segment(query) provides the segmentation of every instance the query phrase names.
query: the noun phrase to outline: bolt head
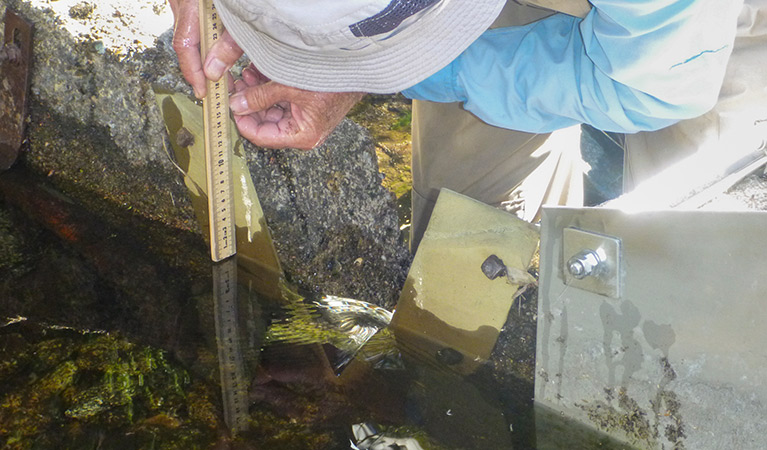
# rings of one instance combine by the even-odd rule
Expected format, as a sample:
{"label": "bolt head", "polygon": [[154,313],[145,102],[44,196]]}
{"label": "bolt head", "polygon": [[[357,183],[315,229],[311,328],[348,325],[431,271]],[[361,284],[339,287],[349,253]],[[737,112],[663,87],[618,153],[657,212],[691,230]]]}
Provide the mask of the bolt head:
{"label": "bolt head", "polygon": [[568,270],[571,275],[577,279],[583,279],[586,275],[586,269],[581,261],[573,261],[571,260],[568,264]]}
{"label": "bolt head", "polygon": [[596,274],[599,268],[601,261],[597,254],[590,250],[584,250],[573,256],[567,263],[568,271],[573,277],[580,280],[588,276]]}

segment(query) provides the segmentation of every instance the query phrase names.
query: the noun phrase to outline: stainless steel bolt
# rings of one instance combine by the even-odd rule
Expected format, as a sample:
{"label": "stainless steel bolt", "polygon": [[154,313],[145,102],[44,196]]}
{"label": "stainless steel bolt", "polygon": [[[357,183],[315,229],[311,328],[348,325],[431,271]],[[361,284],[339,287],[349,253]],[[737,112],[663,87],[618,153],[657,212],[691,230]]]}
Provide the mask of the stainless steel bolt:
{"label": "stainless steel bolt", "polygon": [[568,272],[575,278],[580,280],[588,276],[596,274],[598,272],[600,263],[602,262],[597,253],[591,250],[583,250],[568,260],[567,264]]}

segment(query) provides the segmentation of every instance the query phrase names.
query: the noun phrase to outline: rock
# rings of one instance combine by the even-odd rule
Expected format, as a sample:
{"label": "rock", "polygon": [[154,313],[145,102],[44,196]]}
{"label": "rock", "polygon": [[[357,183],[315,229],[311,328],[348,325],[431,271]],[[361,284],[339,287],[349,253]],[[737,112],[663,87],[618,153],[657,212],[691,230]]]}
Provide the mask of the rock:
{"label": "rock", "polygon": [[364,300],[391,308],[397,300],[409,263],[409,256],[399,237],[398,221],[392,196],[382,186],[373,145],[362,128],[348,120],[343,122],[322,146],[309,152],[264,150],[246,146],[251,173],[285,270],[306,289]]}
{"label": "rock", "polygon": [[23,449],[36,448],[153,448],[211,448],[222,432],[220,420],[216,413],[216,387],[191,377],[189,372],[161,350],[132,343],[119,336],[37,325],[20,320],[3,326],[0,330],[0,380],[4,388],[0,393],[4,406],[0,410],[0,440],[5,448]]}
{"label": "rock", "polygon": [[[166,31],[149,47],[146,42],[126,40],[122,47],[108,41],[108,36],[129,36],[144,26],[122,7],[118,10],[116,2],[74,3],[57,14],[41,1],[0,0],[0,15],[8,5],[35,24],[35,38],[28,139],[19,163],[35,174],[45,175],[57,188],[109,221],[125,221],[125,217],[138,216],[162,226],[202,237],[180,175],[170,161],[165,148],[166,133],[151,86],[192,93],[181,76],[171,44],[172,32]],[[248,146],[250,169],[287,278],[312,291],[355,298],[390,307],[395,304],[409,264],[409,254],[401,242],[393,198],[381,185],[374,148],[364,129],[347,120],[318,148],[309,152],[264,150]],[[135,6],[167,20],[166,27],[171,25],[164,2],[145,0]],[[75,36],[63,28],[63,24],[86,27]]]}

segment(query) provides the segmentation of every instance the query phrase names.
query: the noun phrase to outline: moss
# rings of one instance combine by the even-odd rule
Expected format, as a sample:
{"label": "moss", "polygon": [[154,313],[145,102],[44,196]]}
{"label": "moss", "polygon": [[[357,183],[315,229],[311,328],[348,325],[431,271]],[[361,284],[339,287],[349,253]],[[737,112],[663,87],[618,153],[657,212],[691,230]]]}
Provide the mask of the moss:
{"label": "moss", "polygon": [[411,104],[409,100],[400,95],[367,95],[350,112],[348,117],[364,127],[369,131],[376,145],[379,169],[384,175],[383,185],[399,199],[408,193],[412,185],[411,168],[411,137],[410,132],[412,116]]}
{"label": "moss", "polygon": [[[96,442],[110,448],[207,448],[215,442],[219,425],[209,388],[198,381],[192,381],[185,369],[167,358],[164,351],[131,343],[118,336],[101,333],[86,333],[65,329],[37,328],[24,324],[26,345],[4,354],[5,360],[24,361],[15,370],[2,372],[0,383],[5,389],[0,390],[0,446],[17,449],[38,448],[93,448]],[[13,324],[3,328],[2,338],[7,339]]]}
{"label": "moss", "polygon": [[402,95],[376,95],[372,94],[366,96],[349,112],[348,117],[357,123],[368,129],[375,141],[385,143],[394,143],[410,141],[411,102]]}
{"label": "moss", "polygon": [[412,114],[412,110],[406,110],[399,116],[395,123],[391,125],[390,129],[397,131],[401,131],[410,132],[411,128]]}
{"label": "moss", "polygon": [[212,427],[218,427],[220,424],[215,405],[216,401],[216,395],[211,388],[200,383],[194,383],[188,390],[186,401],[187,405],[188,417],[192,422],[208,424]]}
{"label": "moss", "polygon": [[305,424],[290,418],[278,418],[267,412],[261,411],[254,411],[251,415],[250,431],[243,436],[244,439],[261,444],[258,448],[267,448],[271,450],[287,450],[302,449],[327,450],[339,448],[344,444],[348,447],[348,437],[345,443],[333,430],[312,430]]}

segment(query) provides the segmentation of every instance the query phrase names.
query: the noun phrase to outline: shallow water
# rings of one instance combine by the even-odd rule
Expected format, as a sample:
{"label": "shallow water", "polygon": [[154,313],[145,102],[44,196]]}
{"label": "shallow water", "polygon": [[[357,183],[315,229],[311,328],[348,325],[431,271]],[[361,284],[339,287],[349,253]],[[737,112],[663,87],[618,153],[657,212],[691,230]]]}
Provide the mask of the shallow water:
{"label": "shallow water", "polygon": [[[146,237],[142,224],[102,222],[65,200],[50,200],[46,207],[23,211],[8,195],[7,187],[0,208],[0,318],[0,444],[4,448],[231,448],[312,449],[389,448],[393,444],[426,449],[559,449],[626,448],[532,405],[532,380],[495,376],[491,367],[482,367],[465,377],[450,369],[451,354],[444,354],[437,364],[409,351],[410,343],[388,332],[386,313],[362,303],[302,295],[285,284],[286,303],[264,300],[241,278],[235,293],[215,294],[215,268],[205,260],[207,249],[192,237],[176,236],[167,250],[151,244],[166,237]],[[26,198],[31,202],[42,193],[35,191]]]}

